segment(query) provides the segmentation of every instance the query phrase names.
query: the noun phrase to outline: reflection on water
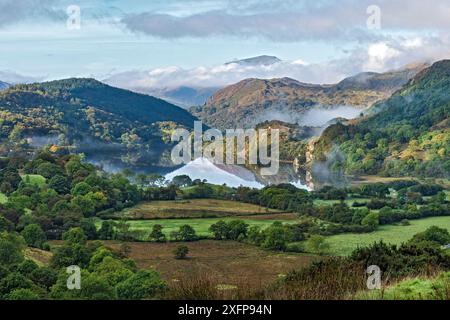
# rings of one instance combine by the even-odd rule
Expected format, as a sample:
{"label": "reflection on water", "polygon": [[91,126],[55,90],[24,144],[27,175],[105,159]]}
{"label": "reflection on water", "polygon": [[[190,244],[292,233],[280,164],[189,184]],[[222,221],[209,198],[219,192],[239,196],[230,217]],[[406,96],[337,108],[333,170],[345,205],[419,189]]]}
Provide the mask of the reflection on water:
{"label": "reflection on water", "polygon": [[237,187],[242,186],[261,189],[265,186],[288,183],[292,184],[301,189],[310,190],[315,190],[319,189],[325,185],[341,186],[346,186],[347,182],[343,175],[335,173],[330,173],[326,167],[319,165],[314,166],[311,170],[307,171],[296,166],[290,163],[281,163],[278,175],[268,176],[261,176],[259,167],[246,167],[235,165],[215,165],[208,160],[203,158],[199,158],[186,165],[173,168],[152,166],[132,166],[119,161],[115,161],[109,157],[101,157],[88,157],[88,161],[108,172],[115,173],[120,172],[125,169],[130,169],[136,173],[153,174],[159,174],[164,176],[168,181],[179,175],[187,175],[193,180],[199,179],[206,180],[210,183],[220,185],[226,184],[231,187]]}
{"label": "reflection on water", "polygon": [[205,158],[200,158],[165,176],[169,180],[178,175],[188,175],[192,179],[206,179],[209,183],[221,185],[226,184],[231,187],[237,187],[242,186],[260,189],[268,185],[273,185],[286,183],[290,183],[301,189],[313,190],[315,184],[306,182],[305,175],[298,174],[292,164],[286,164],[280,165],[280,169],[277,175],[269,176],[264,176],[260,175],[260,168],[256,167],[247,168],[242,166],[232,165],[215,165]]}
{"label": "reflection on water", "polygon": [[264,187],[264,185],[257,181],[255,175],[250,171],[243,167],[231,165],[216,165],[207,159],[205,158],[199,158],[170,173],[165,176],[166,180],[171,180],[176,176],[183,175],[187,175],[193,180],[199,179],[202,180],[206,180],[210,183],[218,185],[226,184],[227,186],[234,187],[244,186],[259,189]]}

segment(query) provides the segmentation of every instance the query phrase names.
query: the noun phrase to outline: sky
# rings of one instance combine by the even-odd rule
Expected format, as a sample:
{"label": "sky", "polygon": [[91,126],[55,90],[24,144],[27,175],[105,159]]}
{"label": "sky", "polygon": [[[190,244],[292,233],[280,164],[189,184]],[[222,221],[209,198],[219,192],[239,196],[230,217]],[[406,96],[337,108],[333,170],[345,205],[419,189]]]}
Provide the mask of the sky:
{"label": "sky", "polygon": [[[73,77],[91,77],[123,87],[141,87],[168,88],[186,85],[197,87],[224,86],[249,77],[270,78],[288,76],[304,82],[317,83],[334,83],[345,77],[364,71],[379,72],[399,68],[409,63],[426,61],[430,62],[450,57],[450,0],[313,0],[73,0],[0,0],[0,81],[13,83],[49,80]],[[236,64],[223,65],[226,62],[260,55],[274,55],[283,61],[269,66],[243,66]]]}

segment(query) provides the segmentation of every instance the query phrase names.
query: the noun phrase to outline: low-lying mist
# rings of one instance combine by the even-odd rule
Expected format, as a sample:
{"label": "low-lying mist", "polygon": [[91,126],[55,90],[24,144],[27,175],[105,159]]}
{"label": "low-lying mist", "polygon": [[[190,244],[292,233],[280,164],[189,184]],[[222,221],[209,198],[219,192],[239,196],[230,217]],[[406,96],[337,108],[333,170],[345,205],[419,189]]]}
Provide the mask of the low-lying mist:
{"label": "low-lying mist", "polygon": [[301,126],[310,127],[315,127],[325,129],[323,127],[327,126],[330,121],[337,118],[344,118],[348,120],[358,118],[363,111],[361,108],[349,106],[343,106],[321,107],[317,106],[304,112],[298,111],[293,111],[284,109],[281,107],[277,107],[265,112],[256,118],[254,122],[258,123],[275,120],[282,121],[288,123],[295,123]]}
{"label": "low-lying mist", "polygon": [[325,125],[330,121],[337,118],[353,119],[358,118],[362,111],[360,108],[353,107],[349,106],[336,106],[338,107],[328,108],[312,109],[303,114],[297,124],[304,126],[321,127]]}

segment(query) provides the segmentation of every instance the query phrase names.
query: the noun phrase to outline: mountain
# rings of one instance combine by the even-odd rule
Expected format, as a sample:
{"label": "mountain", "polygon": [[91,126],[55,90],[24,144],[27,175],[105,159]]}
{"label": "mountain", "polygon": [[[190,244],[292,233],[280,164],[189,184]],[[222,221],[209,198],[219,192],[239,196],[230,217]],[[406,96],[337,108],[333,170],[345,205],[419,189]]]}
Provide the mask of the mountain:
{"label": "mountain", "polygon": [[147,89],[137,90],[165,100],[176,105],[181,107],[187,109],[193,106],[205,104],[208,99],[216,92],[221,88],[217,87],[203,88],[198,88],[183,86],[178,87],[170,89]]}
{"label": "mountain", "polygon": [[57,81],[14,86],[0,93],[0,113],[2,117],[0,136],[1,146],[0,153],[40,146],[49,143],[58,145],[62,149],[68,149],[86,153],[87,157],[99,161],[104,158],[119,160],[123,162],[144,165],[159,164],[163,153],[170,149],[170,132],[178,127],[192,128],[195,119],[190,113],[176,106],[156,98],[112,87],[92,79],[69,79]]}
{"label": "mountain", "polygon": [[416,74],[425,68],[424,64],[403,69],[382,74],[374,73],[366,73],[345,79],[336,85],[319,85],[302,83],[290,78],[273,79],[269,80],[257,79],[246,79],[238,83],[219,90],[209,99],[205,105],[192,108],[191,112],[210,126],[220,129],[239,127],[249,128],[254,126],[258,123],[269,120],[279,120],[287,122],[301,122],[305,112],[314,108],[329,109],[338,106],[349,106],[363,109],[371,106],[375,103],[385,99],[405,84]]}
{"label": "mountain", "polygon": [[225,65],[236,64],[244,66],[266,66],[273,65],[273,64],[281,62],[282,60],[274,56],[262,55],[260,56],[245,59],[237,60],[225,63]]}
{"label": "mountain", "polygon": [[0,90],[4,90],[8,88],[10,85],[8,83],[0,81]]}
{"label": "mountain", "polygon": [[414,77],[417,73],[430,66],[429,64],[423,63],[406,65],[405,67],[399,70],[383,73],[368,72],[362,73],[352,77],[346,78],[335,86],[336,90],[370,90],[392,92],[401,87]]}
{"label": "mountain", "polygon": [[450,177],[450,60],[443,60],[436,63],[420,72],[403,87],[386,100],[378,103],[373,107],[378,111],[374,115],[366,117],[347,126],[340,124],[333,125],[326,129],[319,139],[310,146],[309,153],[316,162],[330,161],[339,154],[339,164],[333,161],[332,166],[343,169],[348,174],[380,174],[390,176],[407,176]]}

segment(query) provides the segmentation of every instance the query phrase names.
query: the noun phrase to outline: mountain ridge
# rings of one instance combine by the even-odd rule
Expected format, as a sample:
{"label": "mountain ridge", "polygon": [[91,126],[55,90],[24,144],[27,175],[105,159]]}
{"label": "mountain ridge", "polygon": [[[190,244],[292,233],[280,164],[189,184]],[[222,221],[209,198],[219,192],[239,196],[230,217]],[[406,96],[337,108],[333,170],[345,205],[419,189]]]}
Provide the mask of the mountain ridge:
{"label": "mountain ridge", "polygon": [[[246,79],[218,91],[202,106],[197,106],[190,109],[193,114],[205,122],[209,126],[221,129],[240,127],[246,128],[255,126],[260,122],[274,120],[301,122],[302,114],[307,111],[317,107],[329,108],[336,106],[350,106],[363,109],[370,107],[377,102],[385,99],[408,82],[410,78],[425,68],[425,64],[416,66],[417,67],[383,73],[362,73],[353,77],[347,78],[336,84],[313,84],[303,83],[291,78],[259,79],[253,78]],[[284,114],[286,118],[279,117]]]}

